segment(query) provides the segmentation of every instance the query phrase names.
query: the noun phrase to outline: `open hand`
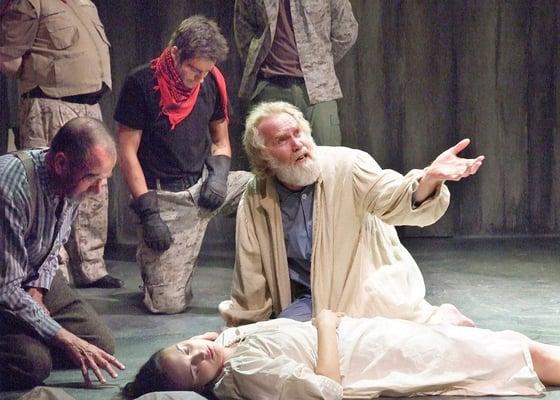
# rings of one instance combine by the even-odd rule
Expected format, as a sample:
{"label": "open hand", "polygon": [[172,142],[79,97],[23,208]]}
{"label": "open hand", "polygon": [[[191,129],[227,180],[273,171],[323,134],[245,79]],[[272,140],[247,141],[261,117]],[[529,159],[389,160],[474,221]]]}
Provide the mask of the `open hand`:
{"label": "open hand", "polygon": [[92,370],[100,383],[106,383],[106,380],[101,370],[105,370],[112,378],[117,378],[118,375],[113,368],[113,366],[118,368],[124,370],[125,366],[115,357],[107,353],[99,348],[76,336],[63,328],[55,335],[55,340],[59,346],[61,346],[73,363],[80,368],[85,382],[88,386],[92,384],[89,374],[89,370]]}
{"label": "open hand", "polygon": [[449,180],[458,181],[468,176],[473,175],[478,171],[485,157],[483,156],[479,156],[473,159],[468,159],[459,157],[458,154],[470,144],[470,139],[462,139],[459,143],[440,154],[426,170],[425,177],[431,179],[442,181],[443,180]]}
{"label": "open hand", "polygon": [[470,139],[462,139],[459,143],[443,152],[426,168],[417,188],[413,195],[413,201],[415,205],[419,205],[433,194],[437,187],[445,181],[448,180],[458,181],[468,176],[473,175],[478,171],[485,157],[479,156],[473,159],[467,159],[459,157],[458,154],[470,144]]}

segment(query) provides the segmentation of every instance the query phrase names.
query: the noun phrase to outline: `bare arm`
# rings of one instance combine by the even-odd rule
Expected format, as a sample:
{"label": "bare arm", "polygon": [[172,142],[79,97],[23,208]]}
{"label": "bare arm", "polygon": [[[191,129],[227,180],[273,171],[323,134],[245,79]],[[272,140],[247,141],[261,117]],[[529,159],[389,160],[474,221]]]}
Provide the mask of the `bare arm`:
{"label": "bare arm", "polygon": [[316,374],[325,376],[341,384],[340,368],[340,364],[338,346],[337,328],[340,320],[340,316],[330,310],[322,310],[317,316],[314,322],[317,328],[318,336],[318,356],[317,365],[315,371]]}
{"label": "bare arm", "polygon": [[432,195],[440,185],[447,180],[458,181],[476,173],[482,164],[485,156],[479,156],[473,159],[466,159],[458,157],[458,153],[465,149],[470,143],[470,139],[463,139],[454,146],[440,154],[429,167],[425,168],[423,175],[416,190],[413,195],[413,200],[415,205],[419,205]]}
{"label": "bare arm", "polygon": [[220,120],[212,121],[210,123],[210,130],[212,141],[212,156],[223,155],[231,157],[231,148],[229,138],[229,133],[228,124],[225,118]]}
{"label": "bare arm", "polygon": [[118,148],[120,167],[130,192],[135,199],[148,191],[146,181],[137,154],[140,143],[142,132],[142,130],[134,129],[122,124],[118,124]]}

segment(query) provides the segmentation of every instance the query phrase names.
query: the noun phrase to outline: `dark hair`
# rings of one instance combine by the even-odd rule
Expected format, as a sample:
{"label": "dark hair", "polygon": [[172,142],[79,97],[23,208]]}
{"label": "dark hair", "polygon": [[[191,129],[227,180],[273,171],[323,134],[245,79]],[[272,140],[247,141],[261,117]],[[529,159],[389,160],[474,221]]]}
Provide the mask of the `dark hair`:
{"label": "dark hair", "polygon": [[195,15],[183,20],[171,36],[168,47],[176,46],[178,49],[179,60],[181,64],[186,60],[196,57],[201,57],[209,59],[215,63],[220,62],[226,59],[228,51],[228,45],[225,37],[221,34],[220,29],[214,21],[199,15]]}
{"label": "dark hair", "polygon": [[70,167],[74,169],[85,167],[89,158],[90,152],[94,145],[100,145],[104,147],[112,157],[116,158],[116,148],[114,140],[108,132],[103,122],[97,119],[85,117],[79,117],[68,121],[62,126],[53,138],[50,147],[50,153],[55,154],[62,151],[68,158],[70,163]]}
{"label": "dark hair", "polygon": [[127,383],[122,390],[122,394],[129,399],[133,399],[150,392],[159,391],[174,390],[173,385],[169,381],[161,365],[161,357],[164,349],[160,349],[152,355],[148,361],[142,366],[132,382]]}
{"label": "dark hair", "polygon": [[[162,366],[162,359],[164,347],[154,353],[150,358],[140,369],[132,382],[127,383],[121,391],[123,396],[128,399],[134,399],[148,393],[161,391],[176,390],[175,386],[168,378],[165,371]],[[212,391],[214,382],[212,381],[202,387],[194,387],[190,389],[206,397],[214,395]]]}

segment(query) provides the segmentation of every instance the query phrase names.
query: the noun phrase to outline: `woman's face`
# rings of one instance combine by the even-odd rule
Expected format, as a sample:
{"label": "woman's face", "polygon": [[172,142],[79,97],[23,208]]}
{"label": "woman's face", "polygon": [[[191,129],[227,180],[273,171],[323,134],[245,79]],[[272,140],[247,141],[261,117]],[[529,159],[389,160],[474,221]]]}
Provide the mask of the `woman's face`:
{"label": "woman's face", "polygon": [[161,366],[166,372],[167,377],[175,387],[176,390],[195,390],[200,389],[211,382],[221,374],[226,358],[224,348],[213,341],[208,339],[208,334],[204,334],[178,343],[163,350],[161,361]]}

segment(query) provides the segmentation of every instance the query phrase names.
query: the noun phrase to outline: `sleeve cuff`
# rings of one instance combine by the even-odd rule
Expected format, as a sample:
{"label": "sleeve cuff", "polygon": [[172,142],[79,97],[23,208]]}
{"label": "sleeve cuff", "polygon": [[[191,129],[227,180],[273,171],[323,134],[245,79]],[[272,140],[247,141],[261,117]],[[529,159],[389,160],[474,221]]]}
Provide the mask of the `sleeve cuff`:
{"label": "sleeve cuff", "polygon": [[413,170],[414,178],[411,185],[411,200],[410,202],[411,206],[411,210],[415,210],[426,207],[430,207],[428,206],[435,201],[442,195],[442,191],[447,191],[447,187],[445,186],[443,182],[438,185],[430,197],[426,198],[423,202],[417,204],[414,199],[414,194],[417,189],[419,182],[423,175],[423,170]]}
{"label": "sleeve cuff", "polygon": [[343,398],[343,389],[342,385],[331,379],[325,376],[319,375],[317,376],[321,379],[322,393],[325,399],[342,400]]}
{"label": "sleeve cuff", "polygon": [[49,316],[45,316],[43,323],[39,324],[39,325],[36,329],[39,335],[47,340],[51,340],[56,335],[58,331],[62,328],[60,324],[50,317]]}

